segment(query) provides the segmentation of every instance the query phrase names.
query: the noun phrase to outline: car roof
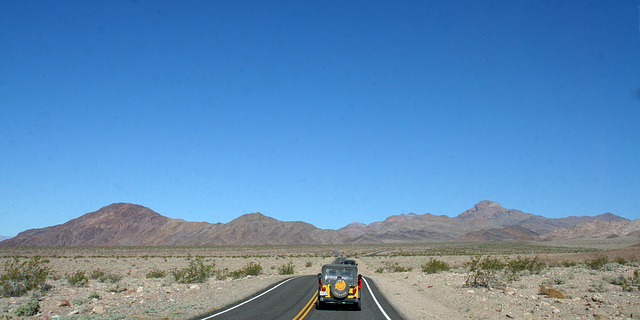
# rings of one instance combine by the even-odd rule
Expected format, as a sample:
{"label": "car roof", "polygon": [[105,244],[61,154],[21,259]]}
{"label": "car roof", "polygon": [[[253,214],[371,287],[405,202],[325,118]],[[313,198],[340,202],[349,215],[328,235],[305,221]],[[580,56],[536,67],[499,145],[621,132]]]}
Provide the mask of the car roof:
{"label": "car roof", "polygon": [[344,257],[338,257],[337,259],[336,257],[332,263],[333,264],[356,264],[357,266],[357,262],[353,259],[348,258]]}
{"label": "car roof", "polygon": [[348,268],[357,269],[357,267],[356,265],[342,264],[326,264],[321,267],[324,269],[329,267],[334,268]]}

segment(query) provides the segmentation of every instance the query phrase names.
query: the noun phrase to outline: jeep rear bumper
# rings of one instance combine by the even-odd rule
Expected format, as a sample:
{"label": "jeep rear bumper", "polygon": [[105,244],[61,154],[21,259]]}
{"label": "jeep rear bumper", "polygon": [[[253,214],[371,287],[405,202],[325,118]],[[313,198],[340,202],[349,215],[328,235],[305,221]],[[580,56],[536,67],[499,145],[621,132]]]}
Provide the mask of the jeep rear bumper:
{"label": "jeep rear bumper", "polygon": [[318,297],[318,301],[322,303],[333,304],[357,304],[361,301],[360,300],[359,298],[349,298],[339,299],[323,297]]}

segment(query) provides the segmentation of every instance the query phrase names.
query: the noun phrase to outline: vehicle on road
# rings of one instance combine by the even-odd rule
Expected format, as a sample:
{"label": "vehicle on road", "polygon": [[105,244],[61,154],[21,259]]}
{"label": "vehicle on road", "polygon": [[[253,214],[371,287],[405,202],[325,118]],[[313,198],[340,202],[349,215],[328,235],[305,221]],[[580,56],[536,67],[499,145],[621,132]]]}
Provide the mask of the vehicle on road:
{"label": "vehicle on road", "polygon": [[355,260],[342,257],[340,257],[335,259],[334,258],[333,264],[345,264],[356,265],[357,267],[357,264]]}
{"label": "vehicle on road", "polygon": [[316,309],[323,309],[327,304],[340,305],[352,305],[354,309],[361,310],[361,299],[362,277],[358,272],[357,264],[353,263],[355,264],[327,264],[322,266],[322,272],[318,274],[318,298],[316,304]]}

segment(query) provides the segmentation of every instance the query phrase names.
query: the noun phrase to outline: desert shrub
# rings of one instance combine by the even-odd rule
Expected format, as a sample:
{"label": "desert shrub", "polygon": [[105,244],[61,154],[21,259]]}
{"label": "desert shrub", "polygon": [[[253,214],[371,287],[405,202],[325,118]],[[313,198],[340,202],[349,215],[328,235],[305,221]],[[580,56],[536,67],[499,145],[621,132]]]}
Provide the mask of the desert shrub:
{"label": "desert shrub", "polygon": [[609,276],[603,277],[603,280],[611,284],[621,286],[623,291],[633,291],[635,287],[640,290],[640,270],[636,269],[631,276],[627,277],[623,275],[615,276]]}
{"label": "desert shrub", "polygon": [[604,276],[603,279],[604,280],[609,283],[615,285],[622,285],[626,278],[622,275],[619,276],[607,275],[608,276]]}
{"label": "desert shrub", "polygon": [[615,271],[622,267],[621,265],[615,262],[611,262],[607,263],[599,270],[604,271]]}
{"label": "desert shrub", "polygon": [[293,275],[294,273],[294,266],[291,261],[286,264],[282,265],[278,268],[278,273],[281,275]]}
{"label": "desert shrub", "polygon": [[96,292],[95,291],[91,292],[88,296],[88,299],[94,299],[98,300],[102,297]]}
{"label": "desert shrub", "polygon": [[593,292],[601,293],[606,292],[608,291],[608,287],[607,289],[608,283],[604,279],[600,279],[598,280],[594,280],[589,286],[588,291]]}
{"label": "desert shrub", "polygon": [[538,274],[548,266],[544,262],[540,261],[538,256],[531,258],[522,258],[518,256],[517,259],[508,261],[506,267],[513,273],[519,273],[517,272],[527,271],[533,274]]}
{"label": "desert shrub", "polygon": [[380,267],[376,269],[375,272],[378,273],[383,273],[384,271],[384,267]]}
{"label": "desert shrub", "polygon": [[153,268],[153,269],[149,271],[146,275],[147,280],[148,279],[153,278],[162,278],[166,276],[166,271],[158,269],[159,268]]}
{"label": "desert shrub", "polygon": [[560,262],[560,265],[564,267],[573,267],[577,265],[577,262],[572,260],[562,260],[564,261]]}
{"label": "desert shrub", "polygon": [[98,269],[94,270],[93,270],[89,273],[88,277],[93,280],[96,280],[106,276],[106,272],[102,270]]}
{"label": "desert shrub", "polygon": [[629,264],[630,261],[622,257],[617,257],[614,259],[614,263],[615,262],[621,265],[625,265]]}
{"label": "desert shrub", "polygon": [[123,278],[123,276],[118,274],[109,273],[99,269],[98,269],[91,271],[88,276],[89,278],[90,279],[94,280],[98,280],[103,283],[115,283],[119,281]]}
{"label": "desert shrub", "polygon": [[306,268],[312,267],[313,263],[312,265],[312,262],[308,261],[305,266],[308,267]]}
{"label": "desert shrub", "polygon": [[559,299],[563,299],[567,298],[561,291],[555,288],[542,285],[541,285],[539,290],[539,294],[541,295],[545,295],[549,297]]}
{"label": "desert shrub", "polygon": [[123,277],[122,275],[114,273],[108,273],[103,276],[99,278],[99,281],[103,283],[116,283],[120,281]]}
{"label": "desert shrub", "polygon": [[14,258],[5,262],[4,268],[4,272],[0,277],[0,293],[4,296],[14,297],[21,296],[32,290],[46,291],[51,287],[46,284],[47,279],[53,272],[50,267],[44,266],[49,260],[36,256],[21,262],[18,258]]}
{"label": "desert shrub", "polygon": [[253,276],[257,276],[261,274],[262,272],[262,267],[260,264],[253,262],[251,262],[242,269],[245,274],[248,275]]}
{"label": "desert shrub", "polygon": [[32,299],[28,301],[17,307],[14,311],[15,316],[23,317],[27,316],[27,317],[36,315],[39,311],[40,308],[38,300],[34,299]]}
{"label": "desert shrub", "polygon": [[67,282],[72,286],[79,287],[86,286],[88,283],[88,278],[86,275],[85,271],[84,271],[79,270],[74,273],[66,275]]}
{"label": "desert shrub", "polygon": [[217,278],[220,279],[224,279],[228,277],[230,277],[234,279],[239,279],[247,276],[246,275],[242,270],[234,270],[236,271],[225,272],[227,273],[222,273],[222,275]]}
{"label": "desert shrub", "polygon": [[111,285],[107,288],[107,292],[119,293],[122,292],[126,291],[127,289],[125,285],[119,282]]}
{"label": "desert shrub", "polygon": [[[215,276],[217,280],[224,280],[228,278],[233,276],[227,267],[222,269],[218,270],[215,272]],[[274,269],[274,267],[271,268]]]}
{"label": "desert shrub", "polygon": [[472,258],[471,261],[464,263],[465,267],[469,269],[469,273],[465,283],[466,286],[477,287],[486,287],[490,288],[503,285],[501,278],[503,275],[506,264],[496,258],[489,256],[486,257],[478,256]]}
{"label": "desert shrub", "polygon": [[177,282],[186,284],[187,283],[202,283],[215,274],[215,263],[208,265],[204,263],[201,257],[196,257],[195,259],[191,260],[188,267],[183,269],[175,269],[170,272],[174,277]]}
{"label": "desert shrub", "polygon": [[626,278],[628,283],[629,287],[630,288],[625,291],[631,291],[632,289],[632,287],[636,287],[639,291],[640,289],[640,269],[635,269],[633,272],[632,276],[631,276],[628,278]]}
{"label": "desert shrub", "polygon": [[544,283],[559,285],[567,283],[569,279],[575,279],[575,274],[572,272],[568,272],[564,273],[558,274],[553,275],[550,279],[544,281]]}
{"label": "desert shrub", "polygon": [[234,279],[239,279],[248,276],[256,276],[262,274],[262,267],[259,263],[251,262],[241,269],[234,271],[230,271],[226,268],[217,271],[216,273],[217,279],[222,280],[226,279],[226,278],[230,277]]}
{"label": "desert shrub", "polygon": [[422,271],[429,274],[438,273],[442,271],[447,271],[451,268],[450,267],[446,262],[436,259],[432,258],[430,258],[430,260],[422,266]]}
{"label": "desert shrub", "polygon": [[608,262],[608,257],[601,255],[589,260],[585,261],[585,265],[589,268],[593,270],[598,270],[602,269],[609,261]]}
{"label": "desert shrub", "polygon": [[385,270],[387,270],[389,272],[408,272],[412,271],[413,268],[411,267],[404,267],[400,266],[398,262],[385,261],[384,264],[385,264],[384,269]]}

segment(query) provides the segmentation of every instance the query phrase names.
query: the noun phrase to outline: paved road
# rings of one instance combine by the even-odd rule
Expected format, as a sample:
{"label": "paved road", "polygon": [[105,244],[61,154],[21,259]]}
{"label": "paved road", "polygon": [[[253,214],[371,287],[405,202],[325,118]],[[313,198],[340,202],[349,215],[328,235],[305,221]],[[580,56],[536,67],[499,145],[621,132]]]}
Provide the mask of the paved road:
{"label": "paved road", "polygon": [[364,277],[362,292],[362,311],[355,311],[345,306],[334,307],[330,306],[322,310],[315,310],[315,303],[317,292],[317,276],[311,275],[309,276],[301,276],[288,279],[263,292],[256,296],[237,305],[218,311],[210,315],[198,318],[202,320],[277,319],[307,320],[320,319],[329,319],[333,320],[346,319],[362,319],[373,320],[402,319],[399,315],[379,292],[372,280]]}

